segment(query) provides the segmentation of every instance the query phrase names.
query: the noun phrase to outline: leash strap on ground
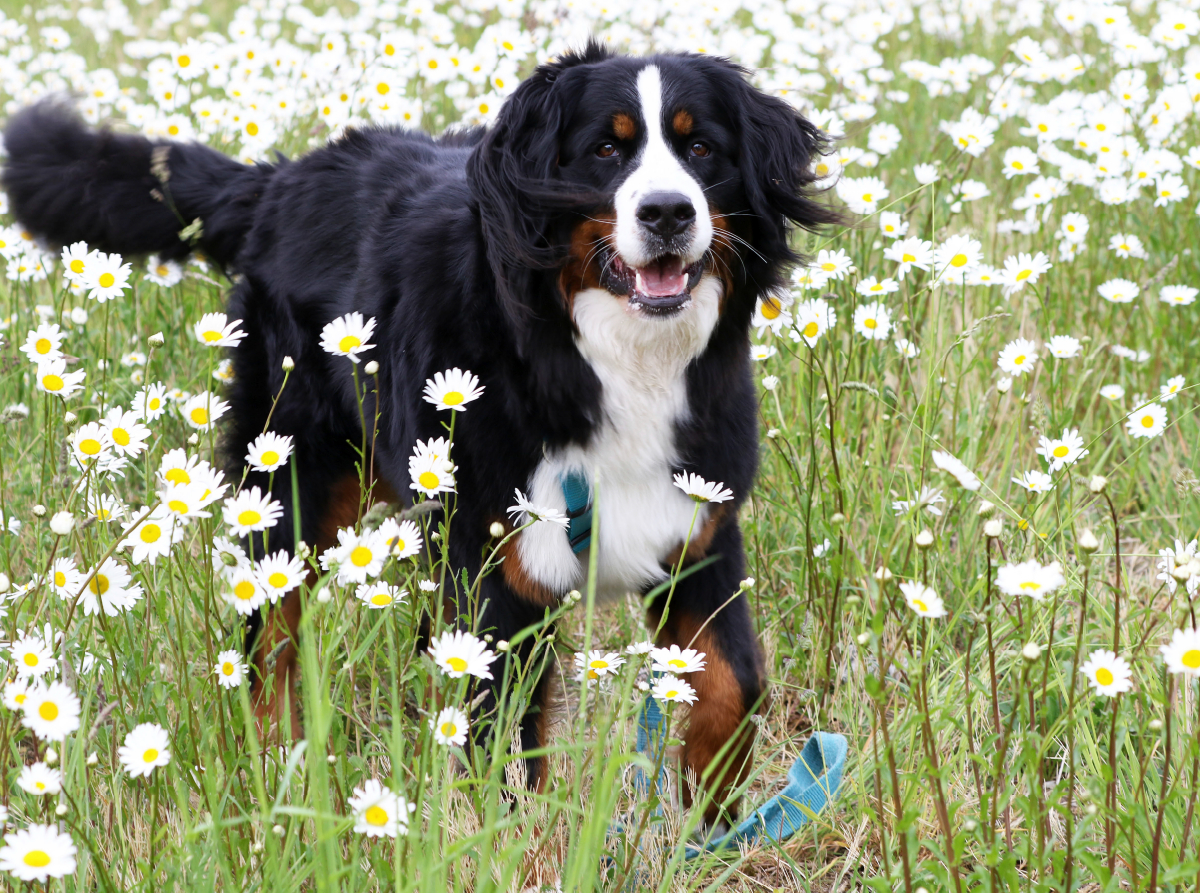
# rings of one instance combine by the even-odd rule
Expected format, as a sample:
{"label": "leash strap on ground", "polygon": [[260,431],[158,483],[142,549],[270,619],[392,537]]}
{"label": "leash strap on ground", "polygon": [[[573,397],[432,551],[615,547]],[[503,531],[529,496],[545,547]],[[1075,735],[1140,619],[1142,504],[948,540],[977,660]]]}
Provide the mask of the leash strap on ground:
{"label": "leash strap on ground", "polygon": [[[700,846],[687,846],[687,858],[743,843],[749,844],[761,839],[781,842],[792,836],[825,806],[835,798],[841,782],[848,750],[848,740],[840,734],[817,732],[811,736],[788,773],[788,782],[784,789],[761,805],[729,832]],[[665,745],[666,725],[662,709],[653,697],[647,695],[639,718],[637,740],[638,751],[648,757],[653,764],[659,761],[659,749]],[[640,769],[635,779],[636,790],[644,793],[649,785]],[[665,769],[661,769],[655,786],[661,791]]]}

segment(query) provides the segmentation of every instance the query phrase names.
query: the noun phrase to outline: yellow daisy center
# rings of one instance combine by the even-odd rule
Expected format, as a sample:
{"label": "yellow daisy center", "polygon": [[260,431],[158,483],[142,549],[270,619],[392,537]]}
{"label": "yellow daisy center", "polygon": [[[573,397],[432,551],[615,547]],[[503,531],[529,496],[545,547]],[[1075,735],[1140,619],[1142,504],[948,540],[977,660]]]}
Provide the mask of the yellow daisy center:
{"label": "yellow daisy center", "polygon": [[872,318],[868,318],[864,320],[864,326],[868,329],[873,330],[877,328],[878,324],[876,320]]}
{"label": "yellow daisy center", "polygon": [[159,751],[155,748],[147,748],[143,754],[143,762],[150,763],[157,759],[159,755]]}
{"label": "yellow daisy center", "polygon": [[464,401],[464,395],[458,391],[448,391],[443,397],[443,403],[450,406],[461,405]]}
{"label": "yellow daisy center", "polygon": [[826,272],[834,272],[836,269],[836,264],[831,262],[827,262],[821,265],[821,269]]}
{"label": "yellow daisy center", "polygon": [[418,483],[423,487],[431,490],[436,488],[439,484],[440,480],[436,474],[430,471],[425,471],[420,474],[418,478]]}
{"label": "yellow daisy center", "polygon": [[26,653],[23,658],[23,662],[30,667],[34,667],[38,665],[39,659],[37,655],[33,653]]}
{"label": "yellow daisy center", "polygon": [[287,584],[289,578],[282,572],[276,571],[268,576],[268,583],[275,588],[281,588]]}
{"label": "yellow daisy center", "polygon": [[1020,588],[1023,590],[1028,590],[1037,591],[1041,589],[1041,584],[1033,581],[1028,581],[1020,583]]}
{"label": "yellow daisy center", "polygon": [[865,202],[869,202],[873,201],[873,194],[868,192],[862,195],[862,200]]}
{"label": "yellow daisy center", "polygon": [[178,57],[178,63],[179,67],[184,68],[188,67],[192,61],[188,55],[182,55]]}
{"label": "yellow daisy center", "polygon": [[1193,670],[1200,669],[1200,649],[1193,648],[1182,655],[1181,659],[1181,663],[1188,668]]}
{"label": "yellow daisy center", "polygon": [[249,526],[257,524],[263,519],[261,513],[253,509],[248,509],[240,512],[237,519],[240,526]]}
{"label": "yellow daisy center", "polygon": [[103,288],[111,288],[115,282],[115,278],[113,274],[108,272],[104,272],[100,276],[98,280],[99,285]]}
{"label": "yellow daisy center", "polygon": [[86,455],[93,456],[97,455],[101,450],[101,444],[96,439],[88,438],[80,442],[80,451]]}
{"label": "yellow daisy center", "polygon": [[84,269],[84,260],[77,258],[71,261],[69,266],[72,272],[78,275],[82,273]]}
{"label": "yellow daisy center", "polygon": [[765,319],[772,320],[778,318],[783,309],[776,303],[774,299],[768,298],[762,301],[762,314]]}
{"label": "yellow daisy center", "polygon": [[53,392],[61,390],[64,386],[63,378],[53,373],[44,376],[42,384],[45,390]]}
{"label": "yellow daisy center", "polygon": [[51,341],[46,338],[41,338],[36,341],[35,347],[35,351],[40,354],[45,354],[49,352],[51,348]]}
{"label": "yellow daisy center", "polygon": [[466,661],[460,657],[454,656],[447,659],[447,664],[456,672],[465,672],[468,666]]}
{"label": "yellow daisy center", "polygon": [[671,699],[676,698],[679,694],[679,690],[675,689],[670,689],[664,693],[666,699]]}
{"label": "yellow daisy center", "polygon": [[47,700],[38,706],[38,713],[41,718],[47,722],[55,720],[59,714],[59,710],[56,704]]}
{"label": "yellow daisy center", "polygon": [[1026,269],[1018,273],[1016,277],[1016,281],[1022,281],[1030,277],[1032,270]]}
{"label": "yellow daisy center", "polygon": [[24,855],[23,860],[26,865],[36,868],[42,868],[48,865],[51,861],[50,857],[45,851],[39,850],[32,850]]}
{"label": "yellow daisy center", "polygon": [[1095,677],[1096,681],[1105,686],[1111,685],[1114,680],[1114,675],[1109,669],[1102,667],[1095,670]]}
{"label": "yellow daisy center", "polygon": [[188,504],[179,499],[173,499],[168,502],[168,506],[171,511],[182,514],[186,514],[189,510]]}
{"label": "yellow daisy center", "polygon": [[64,586],[66,583],[66,575],[61,571],[57,571],[54,575],[54,581],[56,586]]}
{"label": "yellow daisy center", "polygon": [[913,599],[913,605],[918,611],[925,614],[928,610],[927,604],[923,600],[919,599]]}
{"label": "yellow daisy center", "polygon": [[452,722],[443,722],[440,728],[442,735],[447,738],[450,738],[457,734],[457,726]]}
{"label": "yellow daisy center", "polygon": [[351,553],[351,562],[357,567],[364,567],[371,563],[373,559],[373,552],[367,547],[361,545],[354,548]]}
{"label": "yellow daisy center", "polygon": [[217,341],[221,339],[222,335],[221,331],[211,329],[202,333],[202,339],[205,343],[209,343]]}
{"label": "yellow daisy center", "polygon": [[672,658],[667,662],[668,666],[675,668],[681,669],[687,666],[686,662],[679,658]]}
{"label": "yellow daisy center", "polygon": [[246,134],[252,137],[255,136],[259,133],[259,129],[258,125],[254,122],[249,122],[246,126]]}
{"label": "yellow daisy center", "polygon": [[1154,423],[1154,419],[1151,415],[1147,415],[1142,418],[1141,423],[1144,428],[1149,428],[1153,427]]}
{"label": "yellow daisy center", "polygon": [[119,445],[124,446],[128,445],[131,439],[127,430],[122,428],[114,428],[111,432],[112,439]]}
{"label": "yellow daisy center", "polygon": [[372,604],[379,606],[386,606],[390,604],[392,600],[391,596],[384,592],[380,592],[373,595],[370,600]]}
{"label": "yellow daisy center", "polygon": [[222,664],[221,671],[224,675],[229,676],[233,675],[234,671],[234,666],[232,662],[227,661]]}
{"label": "yellow daisy center", "polygon": [[950,264],[955,267],[962,267],[967,263],[968,259],[966,254],[961,252],[951,257]]}
{"label": "yellow daisy center", "polygon": [[156,542],[161,536],[161,528],[156,524],[146,524],[142,529],[140,533],[140,537],[142,541],[148,544]]}
{"label": "yellow daisy center", "polygon": [[233,591],[235,596],[240,600],[248,600],[252,599],[255,593],[255,588],[253,583],[246,580],[242,580],[235,585]]}
{"label": "yellow daisy center", "polygon": [[803,335],[810,338],[817,336],[819,327],[816,322],[810,322],[803,328]]}
{"label": "yellow daisy center", "polygon": [[362,342],[360,338],[354,335],[346,335],[339,340],[338,345],[339,350],[343,352],[348,352],[353,349],[361,346]]}
{"label": "yellow daisy center", "polygon": [[384,82],[378,84],[376,89],[378,94],[385,95],[390,92],[390,85]]}
{"label": "yellow daisy center", "polygon": [[165,478],[168,482],[178,484],[186,484],[191,482],[190,476],[184,468],[172,468],[166,473]]}
{"label": "yellow daisy center", "polygon": [[1053,451],[1053,455],[1057,458],[1062,458],[1068,455],[1069,451],[1068,447],[1064,445],[1060,445],[1055,447]]}
{"label": "yellow daisy center", "polygon": [[1014,365],[1022,365],[1026,359],[1026,355],[1019,355],[1013,361]]}
{"label": "yellow daisy center", "polygon": [[602,659],[594,659],[589,663],[589,667],[593,669],[607,669],[609,666],[609,662]]}
{"label": "yellow daisy center", "polygon": [[103,574],[96,574],[89,583],[89,590],[96,595],[102,595],[110,588],[110,582],[107,576]]}
{"label": "yellow daisy center", "polygon": [[268,465],[272,465],[278,462],[280,457],[278,452],[273,450],[266,450],[261,456],[261,464]]}
{"label": "yellow daisy center", "polygon": [[198,425],[206,425],[209,419],[207,410],[201,407],[197,407],[191,411],[190,416],[192,422]]}
{"label": "yellow daisy center", "polygon": [[916,259],[914,255],[905,252],[902,256],[902,262],[909,263],[914,262]]}
{"label": "yellow daisy center", "polygon": [[388,820],[388,814],[384,809],[376,805],[368,808],[365,813],[365,818],[368,824],[377,827],[385,825]]}

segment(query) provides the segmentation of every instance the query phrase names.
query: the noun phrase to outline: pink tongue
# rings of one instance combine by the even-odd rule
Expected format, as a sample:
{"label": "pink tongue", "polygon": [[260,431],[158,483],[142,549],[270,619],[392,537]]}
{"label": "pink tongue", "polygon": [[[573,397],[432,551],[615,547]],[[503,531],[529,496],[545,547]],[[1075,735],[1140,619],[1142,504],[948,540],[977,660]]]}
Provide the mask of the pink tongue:
{"label": "pink tongue", "polygon": [[682,294],[687,288],[687,276],[681,260],[677,258],[659,260],[636,271],[635,290],[647,296],[654,297],[664,297]]}

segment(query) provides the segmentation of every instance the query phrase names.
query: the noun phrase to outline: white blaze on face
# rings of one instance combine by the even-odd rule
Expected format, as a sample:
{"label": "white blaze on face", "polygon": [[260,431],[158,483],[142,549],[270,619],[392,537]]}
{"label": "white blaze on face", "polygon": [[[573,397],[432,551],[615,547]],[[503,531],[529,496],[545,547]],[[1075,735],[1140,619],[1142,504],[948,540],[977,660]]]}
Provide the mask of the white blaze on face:
{"label": "white blaze on face", "polygon": [[640,155],[636,157],[637,166],[615,193],[617,251],[627,266],[635,269],[645,266],[656,258],[645,242],[646,235],[637,218],[638,207],[647,195],[660,192],[677,192],[689,198],[697,212],[688,249],[682,257],[685,266],[699,260],[709,248],[714,233],[707,203],[701,187],[672,149],[664,132],[666,124],[663,107],[661,74],[657,66],[651,65],[639,71],[637,85],[646,136]]}

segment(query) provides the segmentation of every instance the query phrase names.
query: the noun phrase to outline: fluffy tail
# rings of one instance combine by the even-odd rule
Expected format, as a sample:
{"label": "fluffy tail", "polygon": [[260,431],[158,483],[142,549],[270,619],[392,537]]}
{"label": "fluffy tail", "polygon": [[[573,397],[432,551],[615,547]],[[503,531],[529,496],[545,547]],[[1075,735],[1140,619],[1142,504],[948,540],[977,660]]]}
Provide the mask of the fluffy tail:
{"label": "fluffy tail", "polygon": [[[9,157],[1,178],[15,216],[31,233],[59,246],[83,240],[91,247],[127,255],[151,253],[180,258],[197,245],[222,268],[232,266],[251,223],[256,201],[274,168],[270,165],[245,166],[214,150],[198,144],[161,141],[88,128],[68,105],[60,101],[45,101],[16,113],[9,121],[3,136]],[[200,219],[200,233],[190,230],[186,240],[179,233]]]}

